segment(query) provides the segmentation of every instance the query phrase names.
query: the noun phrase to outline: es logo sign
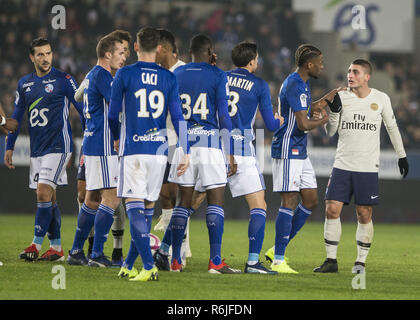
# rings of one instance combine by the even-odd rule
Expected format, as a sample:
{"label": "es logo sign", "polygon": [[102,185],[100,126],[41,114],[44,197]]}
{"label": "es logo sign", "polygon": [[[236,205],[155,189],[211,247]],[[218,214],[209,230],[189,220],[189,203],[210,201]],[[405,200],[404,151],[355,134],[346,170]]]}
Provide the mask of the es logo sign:
{"label": "es logo sign", "polygon": [[[39,110],[35,108],[30,111],[29,120],[31,127],[39,126],[42,127],[47,125],[48,123],[48,119],[45,114],[50,110],[47,108],[43,108]],[[38,117],[39,115],[39,119]]]}
{"label": "es logo sign", "polygon": [[333,22],[334,30],[342,31],[342,29],[346,29],[346,36],[341,38],[344,44],[350,44],[355,43],[362,46],[366,46],[371,44],[375,41],[376,37],[375,27],[371,20],[371,14],[374,12],[379,11],[379,7],[377,5],[373,4],[365,6],[351,4],[347,4],[340,8],[337,13]]}

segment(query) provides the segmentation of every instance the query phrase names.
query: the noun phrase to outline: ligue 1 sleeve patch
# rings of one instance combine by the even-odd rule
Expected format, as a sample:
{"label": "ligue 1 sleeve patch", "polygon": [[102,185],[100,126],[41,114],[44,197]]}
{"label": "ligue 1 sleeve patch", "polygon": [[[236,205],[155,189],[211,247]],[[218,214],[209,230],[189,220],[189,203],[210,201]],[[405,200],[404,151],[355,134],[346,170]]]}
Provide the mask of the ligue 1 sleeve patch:
{"label": "ligue 1 sleeve patch", "polygon": [[307,98],[306,94],[302,93],[300,96],[300,99],[302,108],[307,108]]}

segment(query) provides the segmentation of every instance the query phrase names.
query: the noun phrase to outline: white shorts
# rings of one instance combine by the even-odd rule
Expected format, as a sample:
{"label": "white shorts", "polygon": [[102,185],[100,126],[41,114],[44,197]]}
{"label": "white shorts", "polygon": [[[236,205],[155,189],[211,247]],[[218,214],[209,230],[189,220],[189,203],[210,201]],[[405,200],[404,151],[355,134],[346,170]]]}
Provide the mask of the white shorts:
{"label": "white shorts", "polygon": [[106,156],[89,156],[85,155],[84,158],[85,168],[85,172],[86,190],[90,191],[103,189],[116,188],[118,183],[118,155]]}
{"label": "white shorts", "polygon": [[119,181],[117,191],[118,198],[132,198],[146,200],[154,202],[158,200],[160,193],[163,181],[165,170],[167,163],[167,156],[163,155],[136,154],[134,155],[123,156],[120,158],[119,169]]}
{"label": "white shorts", "polygon": [[235,156],[234,157],[237,164],[237,169],[236,173],[228,178],[229,187],[233,198],[257,192],[265,189],[265,185],[263,176],[260,170],[259,166],[255,157],[251,156]]}
{"label": "white shorts", "polygon": [[66,167],[69,160],[71,156],[71,153],[51,153],[43,156],[37,157],[31,157],[30,160],[29,188],[33,189],[37,189],[38,182],[49,185],[55,189],[57,185],[67,185],[67,178]]}
{"label": "white shorts", "polygon": [[310,160],[308,157],[305,159],[272,159],[273,188],[273,192],[298,192],[302,189],[308,189],[317,188],[316,176]]}
{"label": "white shorts", "polygon": [[191,187],[196,185],[199,180],[204,191],[205,190],[225,186],[227,182],[227,172],[226,163],[222,152],[220,149],[204,147],[191,147],[190,163],[189,166],[184,174],[178,177],[177,174],[177,169],[178,165],[181,161],[184,154],[182,148],[177,148],[175,152],[168,179],[168,181],[178,184],[182,186]]}

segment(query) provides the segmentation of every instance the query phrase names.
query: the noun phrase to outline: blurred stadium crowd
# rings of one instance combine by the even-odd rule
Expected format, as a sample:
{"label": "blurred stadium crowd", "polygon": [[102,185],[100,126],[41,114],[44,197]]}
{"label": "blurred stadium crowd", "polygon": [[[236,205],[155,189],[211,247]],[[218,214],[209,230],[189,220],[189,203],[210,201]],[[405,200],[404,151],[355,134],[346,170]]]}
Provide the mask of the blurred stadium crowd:
{"label": "blurred stadium crowd", "polygon": [[[277,108],[277,95],[282,82],[290,72],[294,71],[294,51],[300,43],[311,42],[300,31],[289,1],[264,1],[256,11],[252,1],[235,2],[235,5],[228,5],[229,1],[215,1],[221,5],[204,17],[195,16],[191,7],[184,1],[186,5],[181,8],[171,5],[174,1],[169,1],[170,10],[165,13],[153,14],[150,0],[138,1],[138,10],[131,10],[126,1],[96,0],[86,1],[74,0],[61,3],[66,9],[66,30],[52,30],[51,25],[51,7],[61,2],[26,0],[21,1],[4,0],[0,2],[0,44],[1,73],[0,84],[0,101],[9,116],[12,113],[16,87],[19,78],[33,71],[33,66],[28,56],[28,47],[31,40],[41,35],[52,40],[55,57],[54,66],[73,75],[80,84],[86,74],[96,63],[95,47],[100,37],[116,29],[129,30],[134,39],[139,28],[148,25],[165,28],[172,31],[177,38],[180,58],[187,62],[191,60],[188,54],[189,39],[195,34],[203,32],[211,36],[214,41],[218,58],[218,66],[224,70],[233,68],[230,57],[231,50],[236,43],[245,40],[255,41],[258,45],[260,57],[260,67],[257,73],[269,83],[271,89],[273,105]],[[400,98],[397,104],[393,106],[406,149],[420,149],[420,67],[418,62],[391,57],[384,62],[371,56],[372,63],[378,68],[385,70],[393,79]],[[331,89],[346,83],[345,74],[335,75],[326,73],[319,79],[311,82],[311,86],[313,99],[317,99]],[[330,138],[320,129],[311,131],[310,142],[313,146],[336,146],[335,138]],[[77,115],[73,112],[73,129],[75,136],[81,136],[81,130]],[[260,116],[256,118],[256,129],[265,127]],[[391,147],[388,137],[384,135],[382,141],[383,146]],[[137,61],[133,50],[128,63]],[[266,143],[271,144],[271,135],[266,131]],[[22,133],[27,132],[26,125],[22,125]]]}

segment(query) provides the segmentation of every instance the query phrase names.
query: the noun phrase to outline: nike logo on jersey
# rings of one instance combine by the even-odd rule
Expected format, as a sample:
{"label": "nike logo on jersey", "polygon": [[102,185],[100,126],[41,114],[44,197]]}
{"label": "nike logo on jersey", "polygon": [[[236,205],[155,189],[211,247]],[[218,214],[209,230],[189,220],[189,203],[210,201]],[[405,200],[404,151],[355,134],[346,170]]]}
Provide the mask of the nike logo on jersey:
{"label": "nike logo on jersey", "polygon": [[375,199],[379,197],[377,196],[371,196],[371,199]]}

